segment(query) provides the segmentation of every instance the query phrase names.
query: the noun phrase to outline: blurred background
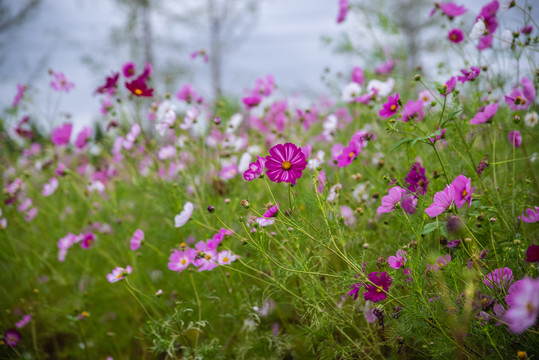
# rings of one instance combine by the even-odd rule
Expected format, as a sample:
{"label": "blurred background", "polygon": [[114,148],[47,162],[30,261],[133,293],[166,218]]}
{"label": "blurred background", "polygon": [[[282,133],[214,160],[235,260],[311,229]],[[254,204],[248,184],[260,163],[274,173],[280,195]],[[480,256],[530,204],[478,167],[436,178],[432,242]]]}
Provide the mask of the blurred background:
{"label": "blurred background", "polygon": [[[352,9],[343,23],[337,23],[340,0],[46,0],[0,0],[0,107],[9,107],[19,83],[28,86],[41,97],[35,104],[38,109],[48,97],[50,79],[48,69],[62,72],[77,85],[70,93],[63,95],[61,110],[72,115],[72,121],[80,126],[99,119],[100,102],[91,94],[114,71],[119,71],[125,62],[134,61],[140,70],[148,60],[154,67],[153,82],[162,94],[167,91],[174,95],[184,83],[190,83],[208,100],[224,95],[239,98],[258,78],[272,73],[280,90],[290,95],[298,93],[312,98],[327,94],[336,95],[348,81],[353,66],[360,66],[370,71],[388,59],[397,59],[394,78],[408,79],[420,71],[435,80],[438,72],[456,71],[465,65],[463,58],[456,58],[447,37],[448,20],[438,14],[429,18],[434,2],[429,0],[351,1]],[[470,10],[450,24],[468,33],[478,12],[487,0],[456,1]],[[500,29],[511,28],[512,21],[522,21],[522,12],[499,10]],[[207,64],[200,55],[193,59],[190,54],[203,50],[210,56]],[[478,63],[489,57],[491,49],[478,55]],[[516,1],[519,5],[526,6],[526,1]],[[537,19],[537,6],[532,16]]]}

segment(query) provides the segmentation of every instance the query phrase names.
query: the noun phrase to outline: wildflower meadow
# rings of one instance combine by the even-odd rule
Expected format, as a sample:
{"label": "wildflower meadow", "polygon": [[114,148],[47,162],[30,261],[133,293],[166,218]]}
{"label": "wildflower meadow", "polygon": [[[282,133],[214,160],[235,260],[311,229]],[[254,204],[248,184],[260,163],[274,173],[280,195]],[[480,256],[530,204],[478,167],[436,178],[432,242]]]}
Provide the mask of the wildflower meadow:
{"label": "wildflower meadow", "polygon": [[[237,96],[224,93],[215,99],[187,80],[173,92],[166,92],[151,63],[125,60],[108,73],[94,74],[100,85],[89,97],[100,120],[78,128],[76,114],[66,117],[61,110],[78,82],[67,72],[51,64],[46,88],[37,89],[22,82],[13,89],[13,98],[1,100],[0,147],[2,190],[0,209],[0,359],[539,359],[539,136],[537,94],[539,74],[539,31],[533,1],[482,1],[478,13],[469,9],[466,1],[432,3],[427,13],[416,16],[435,21],[430,34],[445,47],[443,65],[402,71],[409,52],[379,53],[337,75],[329,69],[321,78],[329,84],[325,96],[294,95],[281,88],[279,77],[263,73]],[[352,0],[338,0],[339,13],[327,15],[338,27],[357,20],[362,8]],[[204,67],[212,58],[211,51],[178,54]],[[516,14],[519,21],[506,27],[505,18]],[[39,111],[42,97],[51,110]]]}

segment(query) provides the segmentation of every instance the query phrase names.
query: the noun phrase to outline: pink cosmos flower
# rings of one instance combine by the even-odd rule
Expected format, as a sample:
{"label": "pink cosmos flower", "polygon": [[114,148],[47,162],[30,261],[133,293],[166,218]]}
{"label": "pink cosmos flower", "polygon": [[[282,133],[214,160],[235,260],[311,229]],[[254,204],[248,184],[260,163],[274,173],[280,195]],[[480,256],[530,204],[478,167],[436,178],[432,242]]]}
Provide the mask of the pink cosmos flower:
{"label": "pink cosmos flower", "polygon": [[135,64],[132,62],[128,62],[123,65],[122,70],[123,75],[127,78],[129,78],[135,75],[136,69]]}
{"label": "pink cosmos flower", "polygon": [[229,265],[234,261],[236,261],[238,257],[236,255],[232,254],[230,250],[223,250],[217,254],[217,263],[220,265]]}
{"label": "pink cosmos flower", "polygon": [[177,228],[181,227],[186,224],[193,214],[194,206],[191,202],[186,202],[180,214],[176,215],[174,219],[175,223],[175,227]]}
{"label": "pink cosmos flower", "polygon": [[113,269],[111,273],[106,276],[108,281],[111,283],[114,283],[123,279],[127,275],[132,273],[132,267],[128,265],[127,265],[125,269],[121,267],[117,267]]}
{"label": "pink cosmos flower", "polygon": [[512,145],[516,148],[520,147],[522,143],[522,138],[521,133],[517,130],[513,130],[509,132],[508,137],[509,140]]}
{"label": "pink cosmos flower", "polygon": [[26,213],[24,217],[24,219],[26,222],[30,222],[31,221],[36,217],[38,213],[38,209],[36,207],[32,207],[34,208],[29,209]]}
{"label": "pink cosmos flower", "polygon": [[99,87],[95,90],[95,93],[98,93],[102,94],[107,93],[111,95],[115,93],[120,74],[121,73],[117,72],[106,78],[105,84]]}
{"label": "pink cosmos flower", "polygon": [[493,36],[489,35],[485,36],[483,36],[480,40],[478,45],[477,48],[481,51],[491,47],[493,42]]}
{"label": "pink cosmos flower", "polygon": [[478,112],[470,121],[470,125],[471,124],[475,125],[484,123],[489,122],[496,113],[498,109],[498,103],[496,103],[489,105],[485,106],[483,110]]}
{"label": "pink cosmos flower", "polygon": [[229,180],[235,177],[238,173],[238,169],[237,165],[232,163],[222,168],[219,174],[221,179],[225,180]]}
{"label": "pink cosmos flower", "polygon": [[42,194],[42,195],[46,197],[51,195],[55,192],[57,188],[59,183],[57,179],[53,177],[48,182],[43,185]]}
{"label": "pink cosmos flower", "polygon": [[365,77],[364,72],[362,68],[355,66],[352,73],[352,81],[360,85],[360,86],[364,84],[365,80]]}
{"label": "pink cosmos flower", "polygon": [[498,288],[507,287],[513,282],[513,274],[511,269],[506,267],[504,268],[500,268],[493,271],[486,275],[484,282],[487,286],[491,288],[498,287]]}
{"label": "pink cosmos flower", "polygon": [[354,211],[348,206],[344,205],[340,207],[341,215],[345,225],[350,226],[355,226],[357,221],[354,215]]}
{"label": "pink cosmos flower", "polygon": [[189,84],[186,84],[179,90],[177,94],[177,98],[186,102],[189,103],[195,102],[198,98],[198,94],[197,93],[192,85],[188,83]]}
{"label": "pink cosmos flower", "polygon": [[193,263],[197,268],[198,266],[198,271],[210,271],[219,265],[216,263],[217,258],[217,254],[215,250],[208,249],[207,245],[203,240],[194,245],[198,251],[198,254]]}
{"label": "pink cosmos flower", "polygon": [[444,97],[451,93],[455,89],[457,78],[455,77],[451,77],[442,87],[440,90],[440,96],[444,96]]}
{"label": "pink cosmos flower", "polygon": [[144,233],[141,229],[137,229],[134,233],[130,241],[130,248],[132,251],[136,251],[140,246],[142,242],[144,239]]}
{"label": "pink cosmos flower", "polygon": [[393,59],[389,59],[389,60],[375,68],[375,74],[380,75],[390,75],[393,70],[395,63]]}
{"label": "pink cosmos flower", "polygon": [[249,164],[249,165],[248,169],[244,172],[243,176],[246,181],[251,181],[261,176],[264,170],[265,160],[266,159],[260,156],[257,156],[257,161]]}
{"label": "pink cosmos flower", "polygon": [[308,164],[303,153],[302,153],[301,148],[292,143],[286,143],[284,144],[277,144],[268,151],[270,155],[266,157],[265,165],[267,169],[266,173],[270,180],[274,182],[287,182],[295,185],[297,179],[302,178],[302,173]]}
{"label": "pink cosmos flower", "polygon": [[69,92],[75,85],[74,83],[69,81],[62,72],[52,72],[52,76],[54,77],[50,84],[52,88],[56,91],[62,91]]}
{"label": "pink cosmos flower", "polygon": [[67,168],[63,163],[59,162],[57,168],[55,170],[55,174],[60,177],[66,175],[66,172]]}
{"label": "pink cosmos flower", "polygon": [[452,42],[456,44],[457,44],[463,41],[464,39],[464,34],[462,30],[458,28],[454,28],[448,32],[448,39]]}
{"label": "pink cosmos flower", "polygon": [[263,77],[259,78],[256,80],[254,89],[252,91],[251,95],[255,96],[257,95],[261,95],[266,97],[271,95],[274,89],[275,85],[274,77],[271,75],[267,75],[265,79]]}
{"label": "pink cosmos flower", "polygon": [[402,114],[402,121],[407,122],[408,122],[414,119],[421,120],[424,118],[423,103],[421,100],[416,101],[412,100],[410,100],[403,106],[404,110]]}
{"label": "pink cosmos flower", "polygon": [[326,181],[325,171],[322,169],[319,173],[316,179],[318,185],[317,187],[317,191],[320,195],[323,192]]}
{"label": "pink cosmos flower", "polygon": [[12,329],[7,329],[4,335],[4,343],[10,347],[16,347],[21,338],[21,334],[16,330]]}
{"label": "pink cosmos flower", "polygon": [[440,256],[435,264],[427,264],[427,270],[431,270],[435,272],[441,268],[442,268],[448,264],[452,259],[451,255],[448,254],[444,257]]}
{"label": "pink cosmos flower", "polygon": [[463,75],[464,76],[457,76],[459,82],[464,83],[468,81],[472,81],[473,80],[480,74],[481,70],[480,68],[471,65],[470,70],[466,69],[462,69],[460,70]]}
{"label": "pink cosmos flower", "polygon": [[405,250],[399,249],[396,254],[396,256],[390,256],[388,259],[388,263],[391,268],[398,269],[405,266],[405,263],[407,260],[406,256],[407,254]]}
{"label": "pink cosmos flower", "polygon": [[426,177],[425,172],[425,168],[423,168],[419,162],[415,162],[409,172],[405,178],[405,181],[410,184],[407,188],[410,192],[415,193],[419,195],[426,195],[427,189],[429,182]]}
{"label": "pink cosmos flower", "polygon": [[375,303],[385,299],[387,297],[386,292],[388,292],[390,287],[392,283],[392,278],[385,272],[373,272],[368,275],[368,279],[374,284],[367,283],[363,284],[365,286],[366,292],[364,293],[364,297],[365,301],[369,300]]}
{"label": "pink cosmos flower", "polygon": [[89,138],[91,138],[92,134],[92,130],[88,127],[84,127],[78,134],[74,143],[75,146],[80,149],[84,148],[88,142]]}
{"label": "pink cosmos flower", "polygon": [[276,217],[277,214],[279,210],[279,205],[277,202],[275,205],[267,209],[263,216],[267,218]]}
{"label": "pink cosmos flower", "polygon": [[510,331],[516,334],[520,334],[536,323],[539,312],[539,279],[534,279],[527,277],[515,282],[509,289],[505,299],[507,303],[510,307],[505,314],[504,319],[508,324]]}
{"label": "pink cosmos flower", "polygon": [[406,193],[406,190],[398,186],[393,186],[389,191],[388,195],[383,197],[381,203],[382,205],[377,208],[377,213],[380,214],[385,213],[389,213],[395,210],[400,203]]}
{"label": "pink cosmos flower", "polygon": [[248,110],[257,106],[261,103],[262,99],[262,97],[258,95],[253,95],[251,96],[243,97],[242,100],[247,110]]}
{"label": "pink cosmos flower", "polygon": [[451,184],[454,190],[454,200],[457,207],[459,210],[466,203],[468,203],[468,207],[471,206],[472,194],[477,187],[471,188],[471,178],[467,178],[463,175],[459,175]]}
{"label": "pink cosmos flower", "polygon": [[443,191],[437,192],[434,196],[434,202],[424,211],[431,217],[435,217],[441,214],[449,208],[452,204],[454,200],[455,195],[455,191],[452,185],[448,185]]}
{"label": "pink cosmos flower", "polygon": [[458,16],[462,15],[467,12],[467,8],[463,6],[456,5],[456,4],[452,2],[447,2],[449,3],[440,3],[439,6],[442,12],[451,19],[452,19]]}
{"label": "pink cosmos flower", "polygon": [[496,30],[498,26],[498,23],[496,18],[496,14],[499,8],[499,4],[498,0],[495,0],[484,6],[479,14],[476,18],[476,20],[482,20],[485,24],[489,34],[493,34]]}
{"label": "pink cosmos flower", "polygon": [[31,320],[32,319],[32,315],[28,314],[26,315],[24,315],[22,319],[15,324],[16,327],[20,329],[27,325]]}
{"label": "pink cosmos flower", "polygon": [[194,262],[197,255],[197,250],[189,248],[183,251],[174,250],[169,259],[168,268],[173,271],[181,272],[186,269],[189,265]]}
{"label": "pink cosmos flower", "polygon": [[165,160],[173,158],[176,156],[176,150],[175,146],[171,145],[165,145],[159,150],[158,157],[161,160]]}
{"label": "pink cosmos flower", "polygon": [[17,84],[17,92],[14,98],[12,105],[13,107],[17,107],[20,102],[21,101],[25,91],[25,86],[21,85],[22,84]]}
{"label": "pink cosmos flower", "polygon": [[55,145],[59,146],[69,144],[69,141],[71,136],[72,128],[72,124],[68,123],[65,124],[60,126],[53,129],[51,136],[51,140]]}
{"label": "pink cosmos flower", "polygon": [[337,157],[337,165],[340,167],[345,167],[349,165],[359,154],[362,150],[362,148],[358,142],[351,140],[353,141],[350,141],[347,147],[346,147],[342,150],[342,154]]}
{"label": "pink cosmos flower", "polygon": [[94,233],[90,232],[88,233],[84,233],[79,235],[77,240],[80,244],[81,248],[85,249],[89,249],[94,243],[96,239],[96,235]]}
{"label": "pink cosmos flower", "polygon": [[57,245],[59,249],[58,257],[58,261],[63,262],[65,261],[65,258],[67,254],[68,249],[74,245],[77,241],[77,237],[75,234],[69,233],[64,237],[59,240]]}
{"label": "pink cosmos flower", "polygon": [[529,208],[519,216],[516,218],[519,220],[526,223],[532,223],[539,222],[539,207],[535,205],[535,209]]}
{"label": "pink cosmos flower", "polygon": [[346,18],[348,11],[349,7],[349,3],[348,0],[339,0],[339,11],[337,21],[337,23],[342,23]]}
{"label": "pink cosmos flower", "polygon": [[379,116],[385,119],[394,115],[395,115],[400,106],[399,104],[400,96],[397,92],[395,96],[389,96],[387,102],[383,104],[382,108],[379,112]]}

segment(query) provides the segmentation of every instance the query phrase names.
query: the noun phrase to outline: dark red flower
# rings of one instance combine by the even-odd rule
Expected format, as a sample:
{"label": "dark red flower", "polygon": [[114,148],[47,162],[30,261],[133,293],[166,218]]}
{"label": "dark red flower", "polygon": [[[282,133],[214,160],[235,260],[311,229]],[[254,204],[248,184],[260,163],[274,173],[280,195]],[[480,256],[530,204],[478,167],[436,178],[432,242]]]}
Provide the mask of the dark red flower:
{"label": "dark red flower", "polygon": [[525,261],[528,262],[539,262],[539,245],[530,245],[527,250],[526,253],[526,257]]}
{"label": "dark red flower", "polygon": [[128,90],[133,94],[140,97],[152,97],[153,95],[153,89],[149,88],[147,84],[146,83],[146,79],[142,77],[142,75],[130,82],[126,82],[125,85]]}
{"label": "dark red flower", "polygon": [[106,81],[105,84],[99,87],[95,90],[95,93],[99,93],[101,94],[106,93],[113,94],[115,91],[118,81],[120,73],[118,72],[109,77],[106,77]]}

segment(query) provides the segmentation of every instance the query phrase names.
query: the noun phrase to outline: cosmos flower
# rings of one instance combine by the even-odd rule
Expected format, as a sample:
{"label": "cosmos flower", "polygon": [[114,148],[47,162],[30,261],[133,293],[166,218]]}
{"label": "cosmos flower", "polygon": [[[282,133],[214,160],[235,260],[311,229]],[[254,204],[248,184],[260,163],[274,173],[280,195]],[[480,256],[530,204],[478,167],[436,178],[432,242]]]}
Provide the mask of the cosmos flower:
{"label": "cosmos flower", "polygon": [[136,69],[135,64],[132,62],[128,62],[123,65],[122,70],[123,75],[127,78],[129,78],[135,75]]}
{"label": "cosmos flower", "polygon": [[21,338],[21,334],[16,330],[12,329],[7,329],[4,335],[4,340],[5,344],[11,347],[16,347]]}
{"label": "cosmos flower", "polygon": [[32,315],[28,314],[25,314],[22,319],[15,324],[16,327],[20,329],[27,325],[31,320],[32,319]]}
{"label": "cosmos flower", "polygon": [[391,268],[398,269],[405,266],[405,263],[407,259],[406,256],[407,254],[405,250],[399,249],[396,254],[396,256],[390,256],[388,259],[388,263]]}
{"label": "cosmos flower", "polygon": [[188,83],[188,84],[183,85],[183,87],[178,91],[177,96],[178,99],[190,103],[197,101],[198,97],[197,93],[192,85]]}
{"label": "cosmos flower", "polygon": [[106,276],[108,281],[111,283],[114,283],[118,281],[123,280],[125,276],[132,273],[132,267],[128,265],[127,265],[125,269],[121,267],[117,267],[113,269],[111,273]]}
{"label": "cosmos flower", "polygon": [[435,272],[441,268],[445,267],[452,259],[451,255],[448,254],[444,256],[445,257],[440,256],[437,261],[433,264],[427,264],[427,270],[431,270]]}
{"label": "cosmos flower", "polygon": [[247,110],[251,109],[259,105],[262,101],[262,97],[258,95],[254,95],[252,96],[243,97],[242,100],[242,101],[245,106]]}
{"label": "cosmos flower", "polygon": [[537,245],[533,244],[529,246],[526,252],[526,257],[525,261],[528,262],[539,262],[539,245]]}
{"label": "cosmos flower", "polygon": [[535,209],[529,208],[519,216],[516,218],[519,220],[526,223],[532,223],[539,222],[539,207],[535,205]]}
{"label": "cosmos flower", "polygon": [[484,22],[480,20],[477,20],[471,30],[470,35],[471,40],[477,40],[482,36],[483,36],[486,30],[486,26]]}
{"label": "cosmos flower", "polygon": [[52,76],[54,77],[50,84],[52,88],[56,91],[61,92],[69,92],[76,85],[72,82],[70,82],[62,72],[52,72]]}
{"label": "cosmos flower", "polygon": [[512,283],[513,279],[513,274],[511,269],[506,267],[502,268],[496,269],[485,276],[484,282],[487,286],[491,288],[498,287],[498,288],[507,287]]}
{"label": "cosmos flower", "polygon": [[373,272],[368,275],[368,279],[374,284],[368,283],[364,283],[365,289],[364,298],[366,301],[369,300],[375,303],[385,299],[387,297],[386,292],[388,292],[390,287],[392,283],[392,278],[385,272]]}
{"label": "cosmos flower", "polygon": [[483,110],[478,112],[470,121],[470,124],[476,125],[478,124],[482,124],[490,121],[492,118],[496,113],[498,109],[498,103],[496,103],[489,105],[485,106]]}
{"label": "cosmos flower", "polygon": [[62,125],[53,129],[51,135],[51,140],[55,145],[59,146],[69,144],[69,141],[71,136],[72,128],[72,124],[68,123],[63,125]]}
{"label": "cosmos flower", "polygon": [[43,185],[42,194],[42,195],[46,197],[51,195],[55,192],[57,188],[59,183],[57,179],[53,177],[48,182]]}
{"label": "cosmos flower", "polygon": [[351,82],[344,87],[342,91],[342,100],[348,103],[352,103],[356,101],[356,100],[360,95],[362,90],[360,85],[356,82]]}
{"label": "cosmos flower", "polygon": [[175,223],[175,227],[177,228],[181,227],[186,224],[193,214],[194,206],[191,202],[186,202],[180,214],[176,215],[174,219]]}
{"label": "cosmos flower", "polygon": [[144,233],[141,229],[137,229],[134,233],[130,241],[130,248],[132,251],[136,251],[140,246],[142,242],[144,239]]}
{"label": "cosmos flower", "polygon": [[197,250],[189,248],[183,251],[174,250],[169,259],[168,268],[173,271],[181,272],[187,268],[189,264],[194,263],[195,259],[197,255]]}
{"label": "cosmos flower", "polygon": [[356,66],[356,67],[353,68],[352,75],[352,81],[356,83],[361,86],[362,85],[363,85],[365,81],[365,77],[364,72],[362,68]]}
{"label": "cosmos flower", "polygon": [[448,32],[448,39],[452,42],[456,44],[457,44],[463,41],[464,39],[464,35],[461,29],[457,28],[454,28]]}
{"label": "cosmos flower", "polygon": [[348,11],[349,7],[349,3],[348,0],[339,0],[339,11],[337,21],[337,23],[342,23],[346,18]]}
{"label": "cosmos flower", "polygon": [[415,162],[412,166],[409,173],[406,175],[405,180],[408,184],[410,184],[407,188],[410,192],[415,193],[419,195],[426,195],[427,189],[429,182],[426,177],[425,172],[425,168],[423,168],[419,162]]}
{"label": "cosmos flower", "polygon": [[464,76],[457,76],[458,81],[462,83],[473,80],[480,74],[481,70],[480,68],[471,65],[470,70],[466,69],[462,69],[460,70],[463,75]]}
{"label": "cosmos flower", "polygon": [[307,162],[301,148],[292,143],[277,144],[268,151],[270,155],[266,157],[265,165],[267,169],[266,174],[271,181],[280,183],[281,182],[287,182],[295,185],[297,179],[301,178],[303,170],[307,167]]}
{"label": "cosmos flower", "polygon": [[385,119],[392,116],[396,114],[397,111],[400,107],[399,102],[400,98],[399,93],[395,93],[397,94],[394,96],[389,96],[387,102],[383,104],[382,108],[379,112],[379,116]]}
{"label": "cosmos flower", "polygon": [[25,90],[26,90],[25,86],[21,85],[22,84],[17,84],[17,92],[14,98],[12,105],[14,108],[18,106],[24,95]]}
{"label": "cosmos flower", "polygon": [[448,185],[443,191],[437,192],[434,196],[434,202],[424,211],[431,217],[435,217],[441,214],[449,208],[453,203],[455,195],[455,191],[452,185]]}
{"label": "cosmos flower", "polygon": [[530,112],[526,114],[524,118],[524,124],[528,127],[532,128],[538,123],[539,119],[539,117],[537,113],[535,112]]}
{"label": "cosmos flower", "polygon": [[85,233],[78,235],[77,240],[82,248],[85,249],[89,249],[94,243],[96,239],[96,235],[91,232],[87,232],[89,233]]}
{"label": "cosmos flower", "polygon": [[399,206],[401,201],[403,197],[406,193],[406,190],[398,186],[395,186],[390,189],[388,194],[382,198],[381,205],[377,209],[377,213],[380,214],[385,213],[389,213],[395,210]]}
{"label": "cosmos flower", "polygon": [[507,311],[504,316],[504,319],[508,324],[510,331],[516,334],[520,334],[536,323],[539,312],[539,279],[534,279],[527,277],[515,282],[509,289],[505,299],[510,308]]}
{"label": "cosmos flower", "polygon": [[439,3],[440,10],[447,16],[451,19],[452,19],[458,16],[462,15],[467,12],[467,8],[463,6],[460,6],[452,2],[448,2],[446,3]]}
{"label": "cosmos flower", "polygon": [[144,79],[139,76],[139,77],[130,82],[125,82],[125,86],[130,92],[138,97],[153,97],[153,93],[154,89],[148,87],[148,84],[146,83],[146,79]]}
{"label": "cosmos flower", "polygon": [[477,187],[471,188],[471,179],[467,178],[463,175],[459,175],[451,184],[454,190],[454,199],[456,207],[459,209],[467,203],[468,203],[468,208],[471,204],[472,198],[472,194]]}
{"label": "cosmos flower", "polygon": [[85,147],[88,142],[89,138],[91,138],[92,134],[92,130],[88,127],[84,127],[77,135],[76,139],[74,143],[74,144],[77,148],[82,149]]}
{"label": "cosmos flower", "polygon": [[408,102],[403,106],[404,111],[402,113],[402,121],[407,122],[416,119],[421,121],[424,117],[423,105],[423,101],[419,100],[416,101],[412,100],[408,100]]}
{"label": "cosmos flower", "polygon": [[230,250],[223,250],[217,254],[217,263],[220,265],[230,265],[232,261],[236,261],[238,257],[236,255],[232,254]]}
{"label": "cosmos flower", "polygon": [[95,93],[99,93],[102,94],[107,93],[111,95],[114,94],[119,78],[120,73],[116,72],[106,78],[105,84],[99,87],[95,90]]}
{"label": "cosmos flower", "polygon": [[445,97],[446,96],[451,93],[455,88],[457,79],[456,77],[452,77],[443,85],[442,86],[440,90],[440,95]]}
{"label": "cosmos flower", "polygon": [[513,130],[509,132],[508,137],[509,140],[511,144],[512,145],[516,148],[520,147],[522,143],[522,138],[521,133],[517,130]]}
{"label": "cosmos flower", "polygon": [[246,181],[251,181],[255,179],[260,177],[264,171],[265,160],[266,159],[260,156],[257,156],[257,161],[249,164],[249,165],[248,169],[244,172],[243,176]]}

